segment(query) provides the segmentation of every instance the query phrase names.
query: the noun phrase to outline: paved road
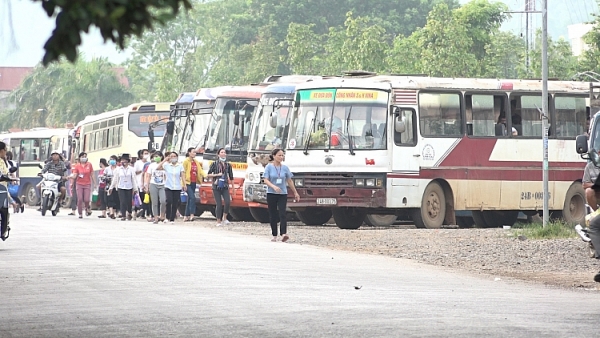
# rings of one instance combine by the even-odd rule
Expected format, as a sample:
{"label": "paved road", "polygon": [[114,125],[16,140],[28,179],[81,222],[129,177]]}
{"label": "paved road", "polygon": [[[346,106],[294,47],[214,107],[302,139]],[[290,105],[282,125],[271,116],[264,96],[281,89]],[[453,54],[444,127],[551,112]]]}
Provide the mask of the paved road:
{"label": "paved road", "polygon": [[522,283],[479,278],[392,258],[335,251],[296,244],[271,243],[268,236],[254,237],[186,223],[162,226],[141,222],[124,222],[91,218],[79,220],[63,214],[43,218],[30,209],[24,214],[14,215],[11,238],[0,244],[0,337],[194,336],[199,337],[425,337],[588,337],[597,336],[600,311],[600,293],[567,291]]}

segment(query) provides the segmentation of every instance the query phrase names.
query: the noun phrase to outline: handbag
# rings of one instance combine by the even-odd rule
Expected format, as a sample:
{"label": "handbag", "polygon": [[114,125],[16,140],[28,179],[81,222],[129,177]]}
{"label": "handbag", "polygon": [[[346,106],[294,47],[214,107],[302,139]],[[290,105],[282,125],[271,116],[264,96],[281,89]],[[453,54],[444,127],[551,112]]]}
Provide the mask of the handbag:
{"label": "handbag", "polygon": [[140,207],[142,204],[139,194],[134,194],[133,198],[134,206],[136,207]]}
{"label": "handbag", "polygon": [[19,185],[13,184],[9,184],[8,187],[8,191],[11,197],[13,197],[13,199],[16,199],[18,195]]}
{"label": "handbag", "polygon": [[227,188],[227,183],[225,173],[217,180],[216,188],[219,190],[223,190]]}
{"label": "handbag", "polygon": [[150,194],[148,193],[146,193],[143,201],[144,204],[150,204]]}

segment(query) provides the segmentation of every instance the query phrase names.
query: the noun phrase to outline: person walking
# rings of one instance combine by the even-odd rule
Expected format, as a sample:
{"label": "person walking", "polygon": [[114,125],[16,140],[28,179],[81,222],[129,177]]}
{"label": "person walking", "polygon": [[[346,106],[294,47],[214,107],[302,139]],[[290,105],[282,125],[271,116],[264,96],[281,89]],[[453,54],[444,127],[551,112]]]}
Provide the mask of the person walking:
{"label": "person walking", "polygon": [[105,158],[101,158],[99,162],[100,171],[98,177],[98,186],[97,191],[98,197],[100,204],[99,210],[103,213],[97,217],[99,218],[106,218],[107,208],[108,205],[107,200],[107,192],[106,187],[107,189],[106,182],[105,169],[109,166]]}
{"label": "person walking", "polygon": [[272,162],[265,167],[264,176],[264,181],[267,186],[267,201],[271,228],[273,237],[271,241],[276,242],[278,238],[277,223],[279,219],[280,225],[280,233],[282,237],[281,241],[285,242],[290,238],[287,234],[287,221],[286,217],[287,201],[287,187],[289,186],[294,193],[295,201],[299,201],[300,197],[295,187],[292,179],[293,175],[287,166],[282,163],[284,159],[284,153],[282,149],[274,149],[271,154],[270,158]]}
{"label": "person walking", "polygon": [[216,206],[215,214],[217,219],[217,226],[221,226],[223,222],[227,225],[231,223],[226,219],[229,212],[231,198],[229,191],[229,184],[233,182],[233,174],[232,167],[227,160],[225,148],[220,148],[217,152],[218,160],[211,164],[207,177],[213,179],[212,187],[213,195],[215,200]]}
{"label": "person walking", "polygon": [[182,165],[178,163],[178,156],[177,152],[171,152],[169,157],[158,165],[157,170],[164,170],[166,177],[165,183],[166,205],[166,216],[170,223],[173,223],[177,215],[177,211],[180,204],[181,196],[181,192],[185,187],[185,173]]}
{"label": "person walking", "polygon": [[133,195],[138,193],[138,187],[134,168],[130,164],[130,158],[129,154],[122,154],[121,159],[121,166],[115,170],[111,185],[109,190],[109,194],[112,194],[115,187],[119,196],[121,216],[121,221],[130,220],[133,218],[132,213],[132,205]]}
{"label": "person walking", "polygon": [[201,184],[205,175],[202,168],[202,164],[196,160],[196,150],[192,147],[187,150],[186,158],[183,162],[183,166],[185,171],[185,182],[187,186],[187,203],[184,216],[184,221],[193,221],[196,210],[196,200],[195,193],[197,185]]}
{"label": "person walking", "polygon": [[117,169],[118,157],[112,154],[108,162],[109,166],[104,169],[104,178],[106,182],[106,194],[107,206],[109,211],[108,218],[115,219],[119,209],[120,209],[120,202],[118,197],[118,193],[111,193],[109,192],[115,173]]}
{"label": "person walking", "polygon": [[[146,149],[140,149],[137,154],[138,156],[134,166],[136,177],[138,187],[143,187],[144,183],[143,181],[144,177],[144,170],[147,164],[149,166],[150,152]],[[147,204],[142,203],[142,205],[135,208],[136,215],[143,218],[146,217],[147,211],[147,207],[146,209]],[[144,201],[145,192],[141,190],[139,192],[141,201]]]}
{"label": "person walking", "polygon": [[152,212],[154,220],[154,224],[165,221],[166,205],[166,196],[165,189],[166,173],[164,169],[158,170],[158,166],[165,159],[161,152],[157,151],[154,155],[153,161],[148,168],[145,174],[145,180],[144,188],[150,195],[150,200],[152,207]]}
{"label": "person walking", "polygon": [[88,162],[87,153],[81,152],[79,155],[79,163],[73,168],[71,176],[76,182],[77,208],[78,214],[80,219],[83,218],[83,211],[84,205],[86,210],[86,216],[90,216],[92,214],[90,206],[91,192],[92,186],[95,180],[93,176],[94,170],[92,164]]}

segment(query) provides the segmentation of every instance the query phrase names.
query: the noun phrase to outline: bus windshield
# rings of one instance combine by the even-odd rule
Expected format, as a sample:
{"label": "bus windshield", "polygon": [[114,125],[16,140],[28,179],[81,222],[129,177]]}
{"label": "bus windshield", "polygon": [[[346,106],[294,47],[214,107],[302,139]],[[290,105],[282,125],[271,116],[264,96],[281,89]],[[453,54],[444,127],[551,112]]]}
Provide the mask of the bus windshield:
{"label": "bus windshield", "polygon": [[[250,149],[254,151],[260,151],[269,150],[285,146],[287,133],[289,126],[288,112],[291,110],[291,99],[293,99],[293,94],[264,94],[261,99],[259,112],[255,115],[253,124],[254,128]],[[276,128],[271,127],[270,119],[272,114],[275,109],[275,105],[279,106],[276,110],[278,119]]]}
{"label": "bus windshield", "polygon": [[288,148],[325,149],[386,149],[386,136],[388,93],[380,90],[348,89],[313,89],[299,91],[296,98],[299,103],[292,118]]}
{"label": "bus windshield", "polygon": [[257,100],[251,99],[217,98],[216,105],[211,119],[206,146],[206,151],[216,152],[220,148],[224,148],[228,151],[240,152],[247,151],[252,116],[258,104]]}
{"label": "bus windshield", "polygon": [[185,120],[185,124],[179,132],[176,123],[176,134],[181,135],[181,139],[175,143],[179,145],[178,150],[179,153],[183,153],[187,152],[187,149],[191,147],[196,148],[203,146],[206,138],[206,136],[211,118],[211,110],[205,109],[206,110],[201,110],[197,113],[191,115]]}
{"label": "bus windshield", "polygon": [[[144,112],[133,112],[129,113],[128,123],[129,125],[129,131],[133,132],[136,135],[142,137],[148,137],[148,128],[150,123],[162,120],[166,122],[169,118],[169,112],[161,111],[162,112],[152,111],[146,111]],[[165,126],[160,126],[154,130],[155,137],[160,137],[164,136],[165,130]]]}

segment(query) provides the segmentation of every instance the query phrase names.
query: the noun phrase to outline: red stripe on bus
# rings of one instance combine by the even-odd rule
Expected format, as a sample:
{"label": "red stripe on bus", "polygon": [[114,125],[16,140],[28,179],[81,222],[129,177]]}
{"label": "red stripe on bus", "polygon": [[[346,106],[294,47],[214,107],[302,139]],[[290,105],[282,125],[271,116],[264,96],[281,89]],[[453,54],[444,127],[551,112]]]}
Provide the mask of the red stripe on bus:
{"label": "red stripe on bus", "polygon": [[[387,174],[388,178],[426,179],[433,179],[440,178],[454,180],[487,180],[510,181],[542,181],[542,170],[540,165],[539,167],[521,168],[493,168],[489,167],[469,168],[422,168],[418,174],[411,175],[403,174]],[[583,167],[579,168],[557,169],[550,168],[549,173],[549,181],[566,181],[570,182],[583,179]]]}

